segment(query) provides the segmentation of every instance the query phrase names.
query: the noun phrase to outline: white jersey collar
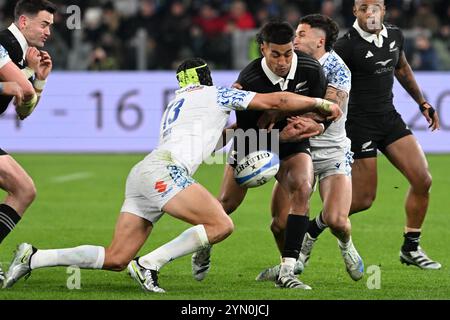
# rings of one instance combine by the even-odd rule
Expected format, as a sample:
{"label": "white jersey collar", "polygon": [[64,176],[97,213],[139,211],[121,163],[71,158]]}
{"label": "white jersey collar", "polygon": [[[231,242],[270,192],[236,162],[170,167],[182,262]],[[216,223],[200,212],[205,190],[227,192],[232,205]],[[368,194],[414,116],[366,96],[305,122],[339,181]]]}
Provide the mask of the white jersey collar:
{"label": "white jersey collar", "polygon": [[330,52],[326,52],[319,60],[318,58],[319,63],[323,66],[330,55]]}
{"label": "white jersey collar", "polygon": [[375,45],[380,48],[383,46],[383,37],[386,38],[388,37],[388,33],[386,28],[384,24],[382,29],[379,35],[366,32],[360,27],[357,20],[356,20],[353,25],[353,26],[357,31],[363,39],[370,43],[374,42]]}
{"label": "white jersey collar", "polygon": [[279,84],[282,91],[288,90],[287,89],[289,81],[294,79],[297,67],[298,60],[297,56],[294,51],[293,53],[291,67],[289,72],[286,78],[280,77],[271,71],[270,69],[267,65],[266,59],[264,57],[261,61],[261,65],[264,72],[269,79],[272,83],[274,85]]}
{"label": "white jersey collar", "polygon": [[18,41],[22,49],[23,53],[23,59],[26,60],[26,54],[29,47],[28,43],[25,37],[22,33],[14,23],[12,23],[8,28],[8,29],[14,36]]}

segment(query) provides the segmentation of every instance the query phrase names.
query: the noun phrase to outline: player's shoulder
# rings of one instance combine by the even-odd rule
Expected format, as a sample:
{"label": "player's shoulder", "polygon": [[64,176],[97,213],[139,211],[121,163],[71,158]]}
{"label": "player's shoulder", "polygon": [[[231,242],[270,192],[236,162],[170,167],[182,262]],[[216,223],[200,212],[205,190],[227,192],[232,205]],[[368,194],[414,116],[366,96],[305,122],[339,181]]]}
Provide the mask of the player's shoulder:
{"label": "player's shoulder", "polygon": [[361,38],[359,34],[355,28],[352,27],[340,37],[338,38],[337,43],[348,42],[350,42],[358,40]]}
{"label": "player's shoulder", "polygon": [[251,83],[259,79],[263,73],[262,65],[261,64],[262,58],[257,58],[249,63],[240,73],[239,76],[239,80],[247,83]]}
{"label": "player's shoulder", "polygon": [[398,26],[390,24],[385,24],[385,28],[386,28],[388,33],[388,37],[397,37],[395,36],[403,37],[403,33],[401,29]]}
{"label": "player's shoulder", "polygon": [[308,54],[301,51],[296,50],[295,53],[296,54],[298,63],[297,64],[297,71],[298,71],[304,68],[313,69],[321,69],[321,65],[320,64],[315,58]]}

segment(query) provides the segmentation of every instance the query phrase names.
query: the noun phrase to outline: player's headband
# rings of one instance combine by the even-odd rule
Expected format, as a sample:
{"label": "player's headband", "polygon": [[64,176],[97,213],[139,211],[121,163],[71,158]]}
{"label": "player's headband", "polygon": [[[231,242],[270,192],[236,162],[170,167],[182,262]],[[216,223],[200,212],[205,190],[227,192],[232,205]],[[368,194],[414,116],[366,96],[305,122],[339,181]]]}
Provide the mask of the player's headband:
{"label": "player's headband", "polygon": [[179,84],[179,86],[182,88],[190,84],[201,84],[196,70],[207,66],[207,64],[205,64],[200,66],[191,68],[184,70],[183,70],[176,74]]}

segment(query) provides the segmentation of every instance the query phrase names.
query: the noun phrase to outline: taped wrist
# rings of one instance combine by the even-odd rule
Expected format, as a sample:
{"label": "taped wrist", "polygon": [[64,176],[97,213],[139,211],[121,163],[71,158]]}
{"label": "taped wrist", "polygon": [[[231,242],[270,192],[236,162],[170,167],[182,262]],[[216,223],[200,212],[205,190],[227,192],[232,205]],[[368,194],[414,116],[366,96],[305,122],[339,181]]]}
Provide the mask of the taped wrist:
{"label": "taped wrist", "polygon": [[422,113],[427,110],[428,110],[430,118],[434,118],[433,117],[436,111],[435,110],[429,103],[426,101],[419,105],[419,108]]}
{"label": "taped wrist", "polygon": [[19,118],[23,120],[24,119],[30,115],[34,110],[37,104],[38,98],[39,97],[35,94],[31,99],[27,101],[23,101],[21,105],[19,105],[16,107],[16,111],[19,116]]}

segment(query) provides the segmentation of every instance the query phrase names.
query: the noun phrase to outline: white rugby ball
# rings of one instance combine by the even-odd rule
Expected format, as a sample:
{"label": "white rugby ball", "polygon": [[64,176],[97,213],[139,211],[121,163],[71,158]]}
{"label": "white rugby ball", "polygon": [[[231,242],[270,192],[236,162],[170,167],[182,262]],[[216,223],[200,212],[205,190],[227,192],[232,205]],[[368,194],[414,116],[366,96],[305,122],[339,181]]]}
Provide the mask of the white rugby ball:
{"label": "white rugby ball", "polygon": [[234,170],[234,176],[237,183],[242,187],[251,188],[260,186],[268,182],[271,178],[275,176],[279,168],[279,159],[278,155],[269,151],[264,150],[262,151],[256,151],[249,154],[238,162]]}

